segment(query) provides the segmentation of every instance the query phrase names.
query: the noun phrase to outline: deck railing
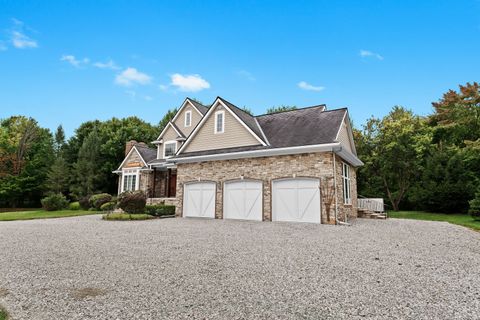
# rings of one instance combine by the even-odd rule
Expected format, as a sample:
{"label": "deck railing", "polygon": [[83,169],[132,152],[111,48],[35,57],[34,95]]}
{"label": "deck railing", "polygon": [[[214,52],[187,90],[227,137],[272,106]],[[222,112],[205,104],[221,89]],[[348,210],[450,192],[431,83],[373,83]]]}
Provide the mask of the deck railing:
{"label": "deck railing", "polygon": [[383,213],[385,211],[384,208],[384,203],[383,198],[358,198],[357,201],[358,208],[361,209],[369,210],[370,211]]}

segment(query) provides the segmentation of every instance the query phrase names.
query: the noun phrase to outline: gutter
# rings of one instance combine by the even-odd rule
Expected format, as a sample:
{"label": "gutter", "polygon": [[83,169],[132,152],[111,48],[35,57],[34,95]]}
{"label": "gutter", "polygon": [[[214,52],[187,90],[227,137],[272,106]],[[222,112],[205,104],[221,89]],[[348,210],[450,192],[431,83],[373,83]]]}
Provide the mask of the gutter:
{"label": "gutter", "polygon": [[[322,144],[302,146],[278,148],[274,148],[246,151],[214,154],[188,157],[179,157],[167,159],[167,162],[180,163],[187,163],[205,161],[224,160],[246,158],[263,157],[270,156],[305,153],[316,152],[326,152],[333,151],[334,148],[341,148],[340,143],[328,143],[326,144]],[[357,159],[356,163],[361,162],[361,161]]]}

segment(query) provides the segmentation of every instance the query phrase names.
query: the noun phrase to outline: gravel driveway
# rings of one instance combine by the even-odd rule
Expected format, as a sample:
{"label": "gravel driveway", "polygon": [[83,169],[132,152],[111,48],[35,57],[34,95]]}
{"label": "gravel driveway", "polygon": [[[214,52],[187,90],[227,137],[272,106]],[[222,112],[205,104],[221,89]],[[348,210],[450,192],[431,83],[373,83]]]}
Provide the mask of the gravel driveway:
{"label": "gravel driveway", "polygon": [[8,309],[14,319],[361,319],[480,319],[480,233],[445,223],[390,219],[386,221],[360,220],[352,227],[280,223],[185,219],[181,218],[134,222],[109,222],[100,220],[100,215],[72,218],[0,223],[0,303]]}

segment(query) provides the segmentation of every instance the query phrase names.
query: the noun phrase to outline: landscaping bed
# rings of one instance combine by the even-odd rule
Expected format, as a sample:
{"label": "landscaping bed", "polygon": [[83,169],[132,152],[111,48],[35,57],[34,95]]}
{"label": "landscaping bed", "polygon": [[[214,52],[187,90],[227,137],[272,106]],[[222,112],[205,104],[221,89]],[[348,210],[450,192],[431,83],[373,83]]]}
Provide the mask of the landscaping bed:
{"label": "landscaping bed", "polygon": [[102,217],[103,220],[118,221],[142,220],[156,219],[155,218],[155,217],[151,215],[145,214],[135,214],[121,213],[117,213],[113,212],[113,213],[104,214]]}

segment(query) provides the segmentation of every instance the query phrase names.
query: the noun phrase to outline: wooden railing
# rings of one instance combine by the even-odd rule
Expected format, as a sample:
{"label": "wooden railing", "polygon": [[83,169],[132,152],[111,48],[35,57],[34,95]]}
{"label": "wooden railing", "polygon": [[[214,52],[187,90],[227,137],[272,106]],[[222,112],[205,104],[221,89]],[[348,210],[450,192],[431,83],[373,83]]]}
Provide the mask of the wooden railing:
{"label": "wooden railing", "polygon": [[375,212],[384,212],[384,202],[382,198],[358,198],[357,200],[358,208]]}

